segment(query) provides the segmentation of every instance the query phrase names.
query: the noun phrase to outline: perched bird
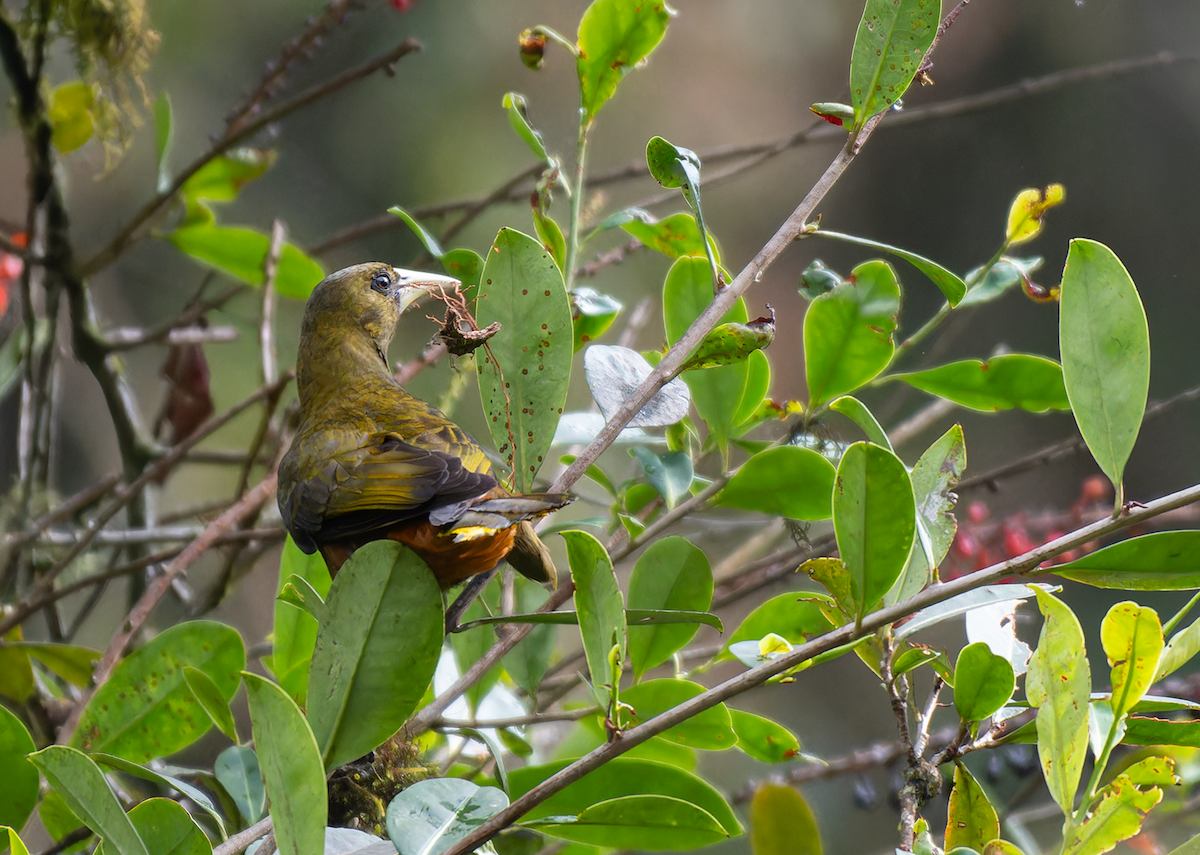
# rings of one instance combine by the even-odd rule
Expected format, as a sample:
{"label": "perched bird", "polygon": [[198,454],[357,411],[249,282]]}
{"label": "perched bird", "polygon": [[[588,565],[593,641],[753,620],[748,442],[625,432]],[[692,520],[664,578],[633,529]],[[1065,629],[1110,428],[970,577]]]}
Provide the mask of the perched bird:
{"label": "perched bird", "polygon": [[548,552],[528,522],[571,501],[566,494],[512,494],[499,483],[481,446],[440,411],[409,394],[394,379],[385,354],[402,312],[429,288],[460,284],[448,277],[396,269],[378,262],[347,267],[323,279],[306,304],[297,362],[297,381],[301,414],[298,432],[279,466],[278,504],[285,524],[297,545],[308,554],[320,550],[332,575],[365,542],[387,538],[409,545],[432,569],[443,590],[488,570],[506,558],[515,569],[534,580],[555,584],[557,574]]}

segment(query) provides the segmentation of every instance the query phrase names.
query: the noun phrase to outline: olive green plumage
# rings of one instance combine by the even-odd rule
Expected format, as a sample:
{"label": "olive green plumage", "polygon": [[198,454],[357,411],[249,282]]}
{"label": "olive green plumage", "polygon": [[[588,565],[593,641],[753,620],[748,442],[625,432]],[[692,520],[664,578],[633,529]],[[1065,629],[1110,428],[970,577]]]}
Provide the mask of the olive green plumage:
{"label": "olive green plumage", "polygon": [[[414,527],[424,526],[426,538],[434,537],[427,559],[444,587],[492,567],[513,542],[510,563],[539,581],[552,581],[554,569],[547,553],[527,522],[570,501],[564,494],[512,496],[498,484],[484,451],[470,436],[433,407],[407,393],[393,378],[385,353],[403,310],[430,286],[455,282],[449,278],[397,270],[380,262],[356,265],[330,275],[317,286],[306,305],[297,362],[297,380],[301,412],[298,432],[280,465],[278,502],[283,519],[298,546],[308,553],[320,548],[331,563],[330,544],[351,550],[365,541],[389,537],[415,546]],[[502,534],[495,547],[502,552],[486,568],[474,566],[488,560],[486,550],[444,570],[438,563],[456,557],[450,545]]]}

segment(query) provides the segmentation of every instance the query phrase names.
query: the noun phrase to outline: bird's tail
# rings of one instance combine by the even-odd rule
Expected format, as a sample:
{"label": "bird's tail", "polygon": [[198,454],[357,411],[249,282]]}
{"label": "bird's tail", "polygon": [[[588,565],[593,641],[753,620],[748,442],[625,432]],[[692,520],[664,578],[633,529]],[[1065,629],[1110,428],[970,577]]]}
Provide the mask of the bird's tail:
{"label": "bird's tail", "polygon": [[557,572],[548,549],[537,536],[530,521],[560,508],[571,502],[574,498],[564,493],[537,493],[528,494],[493,496],[475,504],[455,522],[450,530],[456,541],[469,540],[515,526],[513,547],[506,557],[510,565],[527,578],[556,587]]}

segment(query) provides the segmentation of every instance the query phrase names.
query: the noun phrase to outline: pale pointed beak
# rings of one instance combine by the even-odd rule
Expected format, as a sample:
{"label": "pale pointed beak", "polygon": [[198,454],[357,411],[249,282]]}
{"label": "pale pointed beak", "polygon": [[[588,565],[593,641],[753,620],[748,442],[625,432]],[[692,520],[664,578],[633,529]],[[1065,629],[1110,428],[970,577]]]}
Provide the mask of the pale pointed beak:
{"label": "pale pointed beak", "polygon": [[401,313],[426,293],[441,288],[449,290],[457,290],[461,288],[461,282],[453,277],[432,273],[397,268],[393,268],[397,278],[396,284]]}

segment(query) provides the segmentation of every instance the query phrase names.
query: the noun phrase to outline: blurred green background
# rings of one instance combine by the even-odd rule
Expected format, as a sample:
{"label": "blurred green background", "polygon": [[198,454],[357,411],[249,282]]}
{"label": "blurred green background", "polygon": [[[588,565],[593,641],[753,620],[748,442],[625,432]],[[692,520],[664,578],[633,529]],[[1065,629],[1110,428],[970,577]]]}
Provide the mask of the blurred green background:
{"label": "blurred green background", "polygon": [[[1009,201],[1022,188],[1062,182],[1068,202],[1050,213],[1044,234],[1018,254],[1045,256],[1037,281],[1056,286],[1071,237],[1087,236],[1112,246],[1137,282],[1149,319],[1153,351],[1151,398],[1162,399],[1196,384],[1198,154],[1200,150],[1200,65],[1194,60],[1200,5],[1190,0],[973,0],[942,42],[931,74],[937,85],[909,90],[904,112],[1065,70],[1172,51],[1179,61],[1092,79],[971,112],[901,124],[889,117],[819,209],[825,227],[904,246],[962,273],[988,259],[1001,240]],[[411,210],[452,199],[486,196],[533,161],[500,107],[505,91],[522,92],[549,148],[569,158],[575,138],[576,84],[570,57],[551,44],[542,71],[530,72],[518,59],[516,34],[538,23],[573,36],[584,0],[423,0],[404,13],[381,1],[356,14],[289,78],[288,92],[299,91],[414,36],[424,49],[396,63],[394,78],[378,74],[280,123],[254,144],[279,150],[276,167],[218,212],[220,222],[266,229],[280,217],[299,246],[316,246],[340,229],[399,205]],[[814,123],[811,102],[849,100],[845,74],[862,3],[845,0],[676,0],[678,14],[648,65],[630,75],[597,119],[589,159],[594,173],[641,162],[646,141],[655,134],[700,153],[784,139]],[[230,109],[256,84],[264,66],[322,5],[298,0],[153,0],[147,10],[163,38],[147,82],[170,97],[175,117],[174,167],[203,152]],[[844,141],[834,134],[704,187],[705,214],[730,270],[740,270],[802,198]],[[760,690],[749,700],[794,728],[812,754],[831,757],[895,733],[883,692],[866,669],[846,663],[805,674],[793,685]],[[94,142],[63,160],[79,257],[101,248],[155,190],[154,133],[143,125],[119,168],[99,180],[104,158]],[[149,325],[171,318],[194,294],[204,273],[167,243],[148,238],[91,281],[104,326]],[[859,248],[811,239],[788,250],[749,294],[751,318],[771,302],[778,314],[771,396],[804,400],[799,274],[815,256],[842,273],[871,256]],[[1012,294],[952,323],[908,358],[911,366],[992,354],[998,347],[1057,356],[1057,309]],[[55,480],[64,495],[119,467],[101,396],[87,371],[72,365],[65,372]],[[1200,480],[1195,403],[1147,424],[1127,471],[1127,496],[1145,500]],[[955,413],[966,429],[970,475],[1075,432],[1070,415]],[[853,806],[851,777],[807,787],[831,853],[885,850],[894,844],[895,818],[886,806],[864,815]],[[258,387],[257,294],[248,293],[211,318],[240,330],[238,342],[206,347],[218,412]],[[982,495],[996,515],[1066,508],[1095,466],[1082,456],[1002,482],[1001,493]],[[649,349],[663,344],[658,291],[669,261],[643,250],[581,282],[615,296],[630,309],[647,297],[655,302],[634,346]],[[275,561],[268,555],[220,613],[258,642],[268,630]],[[327,271],[367,259],[409,264],[420,247],[398,220],[395,228],[341,246],[319,259]],[[10,110],[0,132],[0,218],[19,222],[24,217],[25,175],[21,140]],[[157,498],[160,512],[228,494],[234,472],[191,465],[177,472]],[[452,242],[484,251],[501,224],[533,231],[524,201],[492,207]],[[940,304],[941,295],[913,269],[895,262],[906,288],[901,333],[914,331]],[[701,520],[680,528],[718,560],[754,532],[756,525]],[[165,347],[130,353],[127,365],[150,419],[163,392],[158,374]],[[644,173],[604,188],[595,210],[603,213],[659,195],[659,187]],[[15,468],[16,400],[11,394],[0,405],[0,476],[7,485]],[[705,766],[729,789],[769,771],[743,757],[716,755]],[[434,330],[417,313],[406,320],[391,355],[399,361],[414,357]],[[282,299],[277,318],[280,361],[292,361],[302,305]],[[911,413],[921,401],[884,388],[869,403],[888,425]],[[437,402],[453,369],[443,363],[411,383],[413,393]],[[208,443],[213,447],[243,446],[257,419],[246,414]],[[473,388],[461,397],[453,416],[486,437]],[[105,644],[112,614],[96,616],[80,643]],[[1096,611],[1080,609],[1090,635],[1111,598],[1092,595]],[[910,464],[949,420],[900,451]],[[622,450],[605,459],[620,478],[637,472]],[[56,80],[74,77],[68,56],[54,55]],[[661,216],[685,208],[679,197],[652,209]],[[577,383],[571,407],[588,407],[585,384]],[[878,770],[869,776],[882,793],[889,782]],[[744,838],[721,851],[747,851]],[[597,251],[625,242],[616,234]],[[553,210],[565,222],[565,200]]]}

